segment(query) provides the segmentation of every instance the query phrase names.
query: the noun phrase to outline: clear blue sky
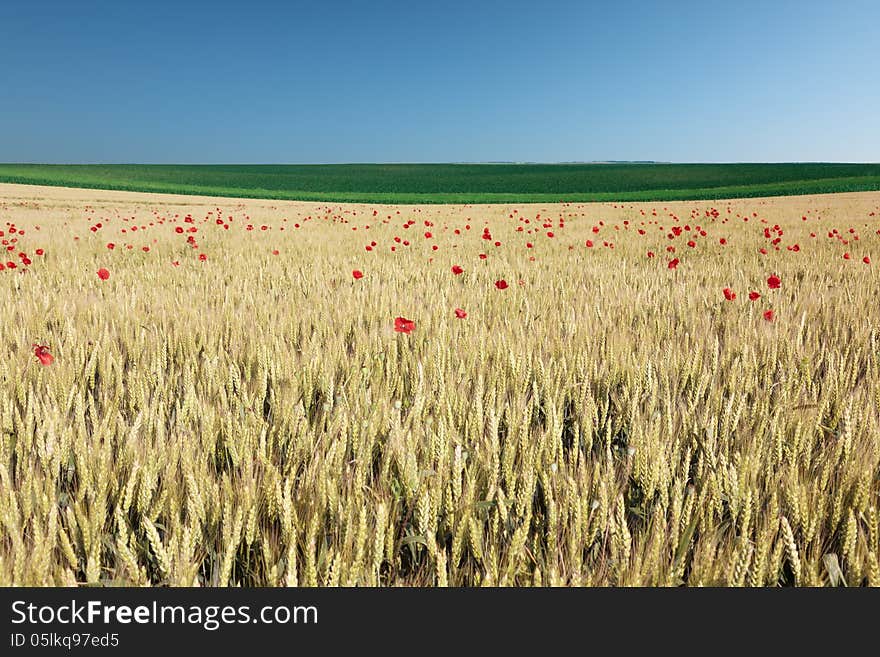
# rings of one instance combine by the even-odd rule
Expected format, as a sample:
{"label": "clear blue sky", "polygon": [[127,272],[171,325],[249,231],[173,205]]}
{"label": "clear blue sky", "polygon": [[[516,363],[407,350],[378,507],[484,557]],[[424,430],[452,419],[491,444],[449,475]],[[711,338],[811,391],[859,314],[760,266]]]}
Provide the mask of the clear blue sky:
{"label": "clear blue sky", "polygon": [[880,0],[746,0],[726,3],[704,0],[569,2],[394,1],[360,2],[127,2],[9,0],[0,4],[0,162],[182,162],[277,163],[626,160],[703,161],[880,161]]}

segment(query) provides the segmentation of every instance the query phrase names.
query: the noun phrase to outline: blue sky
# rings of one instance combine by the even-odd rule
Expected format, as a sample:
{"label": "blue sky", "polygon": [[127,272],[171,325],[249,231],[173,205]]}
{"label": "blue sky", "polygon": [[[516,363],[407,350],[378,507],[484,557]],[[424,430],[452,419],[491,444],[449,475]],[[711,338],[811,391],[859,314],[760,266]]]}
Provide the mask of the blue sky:
{"label": "blue sky", "polygon": [[21,2],[0,3],[0,162],[175,162],[282,163],[623,160],[702,161],[880,161],[880,2],[869,0],[834,2],[795,1],[543,2],[395,2],[88,2]]}

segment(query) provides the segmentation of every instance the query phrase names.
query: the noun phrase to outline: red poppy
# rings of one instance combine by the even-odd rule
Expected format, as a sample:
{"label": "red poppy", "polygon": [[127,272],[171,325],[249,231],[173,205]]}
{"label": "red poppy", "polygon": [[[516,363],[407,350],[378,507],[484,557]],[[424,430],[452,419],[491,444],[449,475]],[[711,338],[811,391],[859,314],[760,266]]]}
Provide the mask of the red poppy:
{"label": "red poppy", "polygon": [[766,321],[771,322],[774,320],[774,311],[771,309],[769,309],[765,311],[764,310],[763,317]]}
{"label": "red poppy", "polygon": [[487,259],[487,255],[484,253],[480,253],[479,256],[479,258],[484,260]]}
{"label": "red poppy", "polygon": [[102,280],[108,280],[110,276],[110,272],[105,268],[100,268],[97,272],[98,277]]}
{"label": "red poppy", "polygon": [[42,248],[38,248],[37,250],[36,248],[35,254],[38,256],[42,256],[44,255],[44,251]]}
{"label": "red poppy", "polygon": [[357,280],[361,279],[364,275],[362,271],[358,270],[353,270],[352,273],[353,277]]}
{"label": "red poppy", "polygon": [[726,299],[726,300],[731,301],[735,300],[737,296],[735,292],[730,289],[730,288],[727,287],[723,289],[723,293]]}
{"label": "red poppy", "polygon": [[48,350],[48,346],[34,344],[32,345],[35,355],[43,366],[47,366],[53,363],[54,357],[50,354]]}
{"label": "red poppy", "polygon": [[415,322],[402,317],[396,317],[394,324],[394,331],[408,334],[415,329]]}
{"label": "red poppy", "polygon": [[200,261],[206,261],[207,259],[207,255],[203,253],[198,256],[198,257]]}
{"label": "red poppy", "polygon": [[495,287],[499,290],[503,290],[508,288],[508,283],[503,279],[502,279],[495,282]]}
{"label": "red poppy", "polygon": [[171,265],[172,264],[174,266],[179,266],[179,261],[172,261]]}
{"label": "red poppy", "polygon": [[756,291],[751,291],[748,296],[751,301],[754,301],[761,297],[760,293]]}
{"label": "red poppy", "polygon": [[[593,243],[592,240],[586,240],[585,245],[587,246],[585,247],[591,248],[593,247]],[[596,230],[595,232],[597,232]]]}
{"label": "red poppy", "polygon": [[111,242],[107,244],[107,248],[110,250],[116,249],[115,248],[115,244]]}
{"label": "red poppy", "polygon": [[277,249],[272,251],[272,254],[276,256],[279,255],[279,249],[278,251]]}
{"label": "red poppy", "polygon": [[647,253],[647,257],[650,258],[654,258],[655,256],[654,252],[652,251],[648,251]]}
{"label": "red poppy", "polygon": [[863,263],[866,264],[871,264],[871,261],[869,256],[865,256],[863,259]]}
{"label": "red poppy", "polygon": [[455,266],[452,266],[451,270],[453,274],[458,275],[462,274],[464,270],[463,269],[462,267],[458,265],[453,265]]}
{"label": "red poppy", "polygon": [[848,252],[843,254],[843,259],[848,260],[852,257],[850,255]]}
{"label": "red poppy", "polygon": [[454,311],[456,317],[460,319],[463,319],[467,317],[467,312],[460,308],[456,308]]}
{"label": "red poppy", "polygon": [[670,261],[669,260],[668,267],[670,269],[676,269],[679,263],[679,258],[675,258]]}
{"label": "red poppy", "polygon": [[781,281],[779,277],[775,275],[771,275],[767,280],[768,287],[771,289],[779,289],[781,285]]}

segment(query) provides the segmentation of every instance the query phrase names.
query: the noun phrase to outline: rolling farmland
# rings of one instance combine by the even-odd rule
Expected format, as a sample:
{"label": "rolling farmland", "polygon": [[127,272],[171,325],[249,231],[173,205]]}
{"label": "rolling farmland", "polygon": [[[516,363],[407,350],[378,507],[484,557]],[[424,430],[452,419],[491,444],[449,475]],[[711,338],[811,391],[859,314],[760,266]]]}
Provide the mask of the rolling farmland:
{"label": "rolling farmland", "polygon": [[[4,585],[516,585],[878,585],[880,465],[880,192],[713,201],[430,205],[353,204],[243,199],[0,184],[0,314],[0,373],[0,582]],[[239,167],[211,184],[242,184]]]}
{"label": "rolling farmland", "polygon": [[121,190],[274,199],[410,204],[456,203],[509,203],[579,201],[647,201],[734,198],[880,190],[880,164],[681,164],[613,163],[607,164],[386,164],[316,165],[28,165],[0,164],[0,182]]}

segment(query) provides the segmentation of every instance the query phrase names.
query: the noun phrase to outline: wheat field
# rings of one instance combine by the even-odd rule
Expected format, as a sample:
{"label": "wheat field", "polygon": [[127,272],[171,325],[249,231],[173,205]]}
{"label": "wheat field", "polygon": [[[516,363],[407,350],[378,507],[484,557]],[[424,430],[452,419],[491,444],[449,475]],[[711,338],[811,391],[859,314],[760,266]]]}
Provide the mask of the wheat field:
{"label": "wheat field", "polygon": [[459,206],[372,206],[191,197],[2,184],[0,190],[0,235],[5,249],[0,285],[0,585],[345,586],[879,586],[880,544],[880,192],[730,201]]}

